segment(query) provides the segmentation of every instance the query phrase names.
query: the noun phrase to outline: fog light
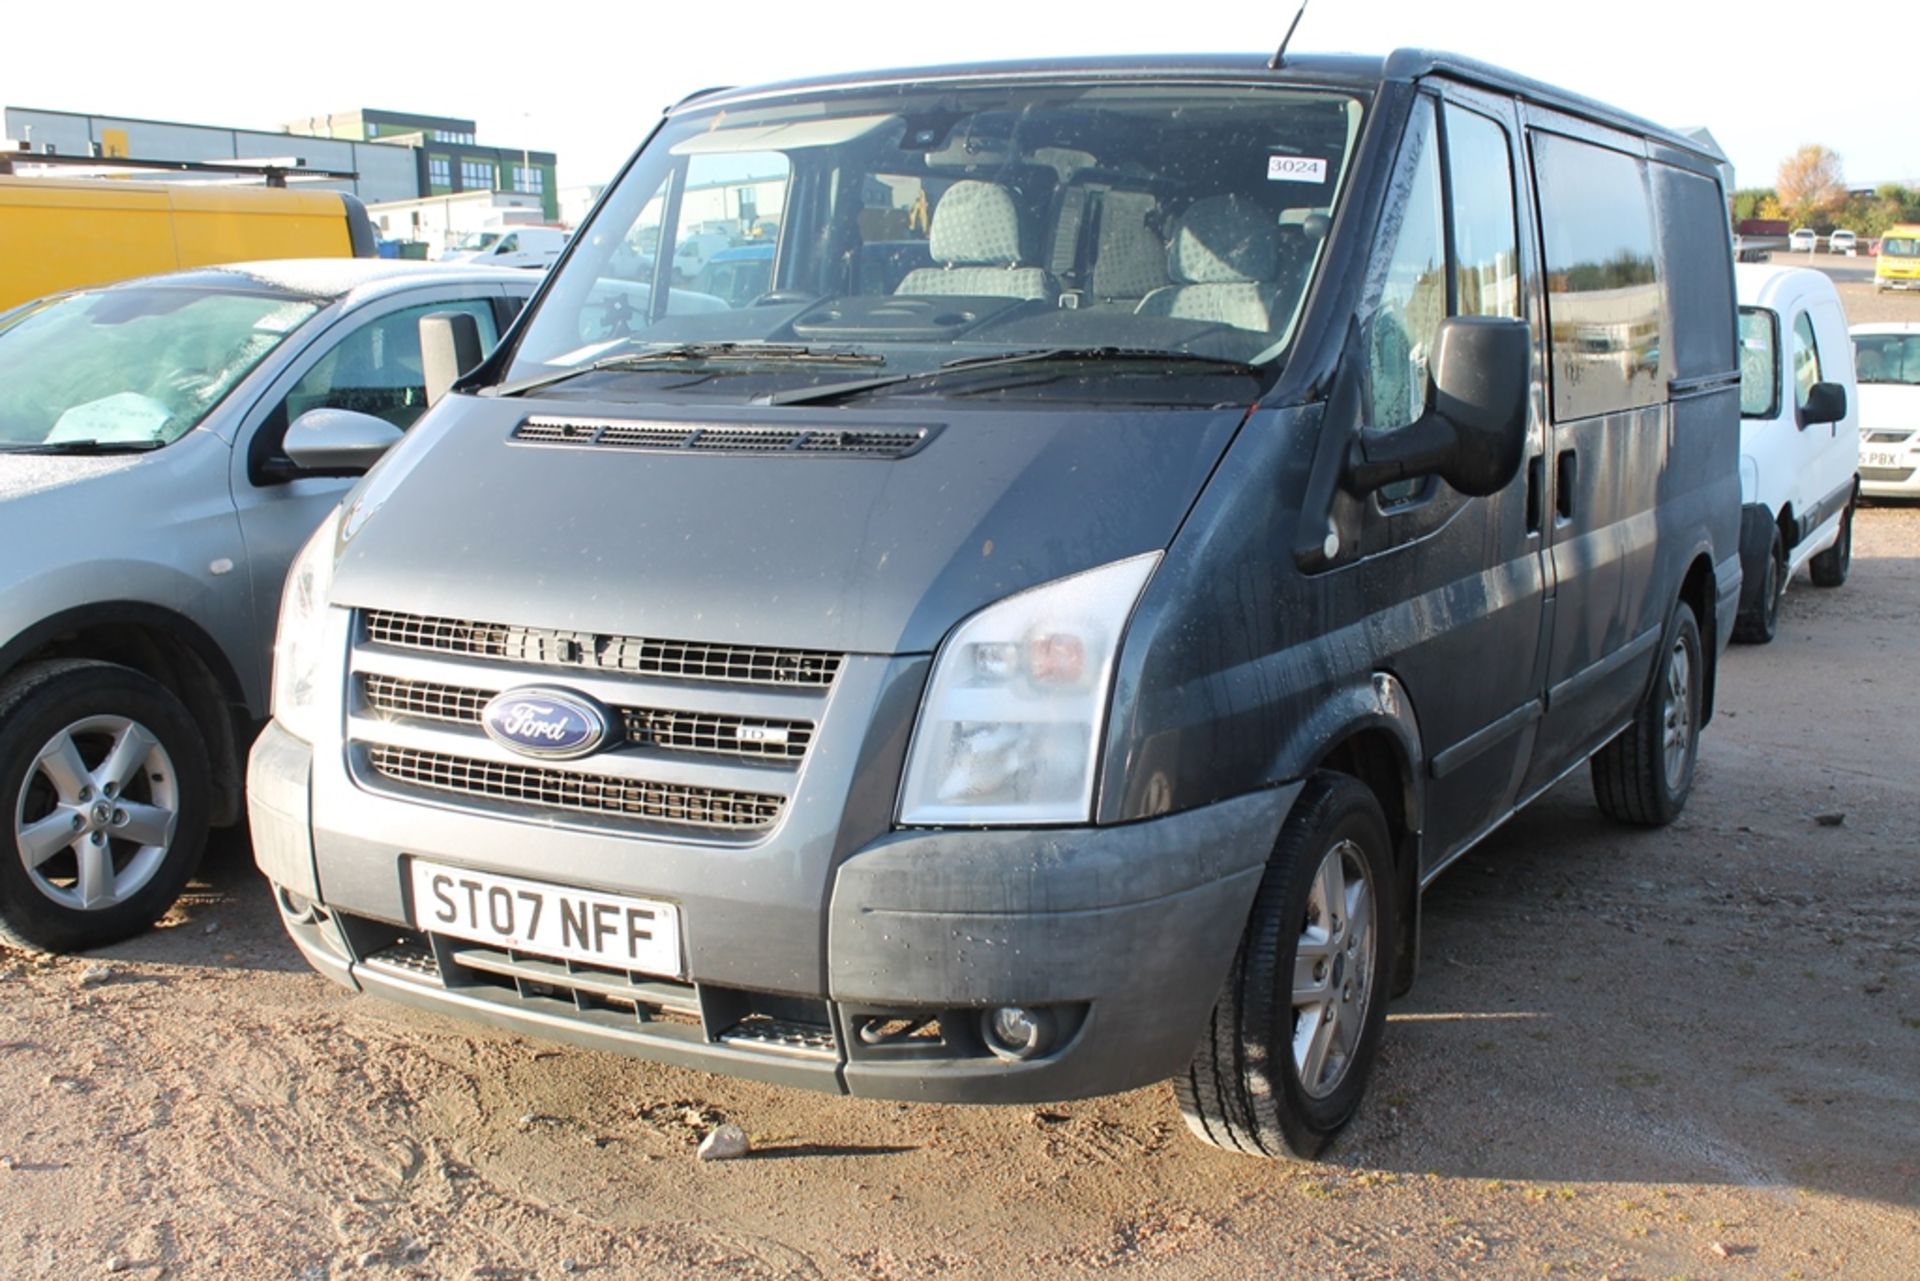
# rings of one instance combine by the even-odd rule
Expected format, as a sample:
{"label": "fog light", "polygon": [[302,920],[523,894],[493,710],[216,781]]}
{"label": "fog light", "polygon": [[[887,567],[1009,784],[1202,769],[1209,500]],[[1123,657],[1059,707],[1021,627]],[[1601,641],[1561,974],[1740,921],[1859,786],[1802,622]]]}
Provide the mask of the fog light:
{"label": "fog light", "polygon": [[990,1051],[1003,1060],[1016,1061],[1032,1059],[1052,1050],[1055,1037],[1055,1018],[1048,1010],[1009,1006],[986,1011],[982,1016],[982,1037]]}

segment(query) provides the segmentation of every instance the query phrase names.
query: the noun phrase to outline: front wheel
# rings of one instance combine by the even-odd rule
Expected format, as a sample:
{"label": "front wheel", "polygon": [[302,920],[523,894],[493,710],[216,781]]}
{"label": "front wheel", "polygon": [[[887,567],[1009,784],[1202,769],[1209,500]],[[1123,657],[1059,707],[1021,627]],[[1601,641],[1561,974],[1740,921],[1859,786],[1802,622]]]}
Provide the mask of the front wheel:
{"label": "front wheel", "polygon": [[1771,642],[1776,634],[1779,608],[1786,584],[1786,556],[1783,534],[1775,525],[1756,597],[1750,606],[1737,616],[1732,639],[1744,644],[1763,644]]}
{"label": "front wheel", "polygon": [[96,661],[62,660],[26,666],[0,686],[0,807],[10,838],[0,850],[0,940],[31,950],[63,953],[100,946],[143,931],[173,903],[199,861],[208,825],[209,766],[203,738],[186,708],[165,687],[126,667]]}
{"label": "front wheel", "polygon": [[1835,588],[1844,584],[1850,572],[1856,500],[1851,498],[1842,512],[1838,537],[1831,547],[1815,555],[1809,563],[1809,574],[1814,585],[1824,588]]}
{"label": "front wheel", "polygon": [[1393,953],[1394,887],[1389,830],[1379,804],[1370,789],[1350,776],[1323,772],[1310,777],[1268,863],[1238,953],[1194,1058],[1174,1083],[1179,1107],[1192,1133],[1210,1144],[1259,1156],[1316,1156],[1355,1113],[1383,1036]]}
{"label": "front wheel", "polygon": [[1676,606],[1665,631],[1659,669],[1631,724],[1591,758],[1591,778],[1597,804],[1610,818],[1638,825],[1663,826],[1677,817],[1685,805],[1694,781],[1704,686],[1704,658],[1698,622],[1690,606],[1683,601]]}

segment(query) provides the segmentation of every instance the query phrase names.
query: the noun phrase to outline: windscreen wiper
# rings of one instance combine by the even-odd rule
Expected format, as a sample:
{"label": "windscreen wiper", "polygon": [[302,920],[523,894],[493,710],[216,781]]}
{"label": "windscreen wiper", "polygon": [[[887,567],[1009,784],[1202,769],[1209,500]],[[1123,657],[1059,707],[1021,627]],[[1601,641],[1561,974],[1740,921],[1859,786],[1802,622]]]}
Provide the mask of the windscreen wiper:
{"label": "windscreen wiper", "polygon": [[0,443],[0,452],[41,455],[106,455],[147,452],[161,448],[166,442],[153,439],[122,441],[91,439],[72,439],[31,443]]}
{"label": "windscreen wiper", "polygon": [[637,370],[685,362],[714,361],[821,363],[844,365],[884,365],[884,357],[849,349],[744,341],[717,341],[678,344],[648,351],[611,355],[577,366],[497,386],[483,393],[498,397],[515,396],[595,372]]}
{"label": "windscreen wiper", "polygon": [[907,372],[831,384],[792,388],[767,395],[756,403],[783,405],[827,403],[886,388],[921,386],[944,379],[997,368],[1051,362],[1151,362],[1165,366],[1165,372],[1223,372],[1258,376],[1262,370],[1245,362],[1163,350],[1109,346],[1057,347],[954,359],[932,370]]}

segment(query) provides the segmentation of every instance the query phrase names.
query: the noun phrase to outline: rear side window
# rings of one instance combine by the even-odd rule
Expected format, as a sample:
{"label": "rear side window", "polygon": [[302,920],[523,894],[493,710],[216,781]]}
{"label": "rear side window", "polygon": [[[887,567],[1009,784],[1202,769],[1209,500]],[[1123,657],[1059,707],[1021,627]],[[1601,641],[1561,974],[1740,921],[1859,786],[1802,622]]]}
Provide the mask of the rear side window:
{"label": "rear side window", "polygon": [[1659,271],[1645,161],[1618,151],[1554,134],[1533,135],[1533,161],[1538,188],[1547,277],[1553,413],[1556,420],[1567,421],[1659,403],[1666,399],[1667,361],[1671,346],[1666,337],[1664,282]]}
{"label": "rear side window", "polygon": [[1736,361],[1727,319],[1734,298],[1728,208],[1719,183],[1710,177],[1655,161],[1649,165],[1659,230],[1660,268],[1673,338],[1667,362],[1674,378],[1682,380],[1723,375],[1734,369]]}
{"label": "rear side window", "polygon": [[1773,416],[1778,411],[1778,344],[1777,323],[1774,313],[1760,308],[1742,308],[1739,313],[1739,359],[1741,379],[1741,410],[1743,417],[1765,418]]}

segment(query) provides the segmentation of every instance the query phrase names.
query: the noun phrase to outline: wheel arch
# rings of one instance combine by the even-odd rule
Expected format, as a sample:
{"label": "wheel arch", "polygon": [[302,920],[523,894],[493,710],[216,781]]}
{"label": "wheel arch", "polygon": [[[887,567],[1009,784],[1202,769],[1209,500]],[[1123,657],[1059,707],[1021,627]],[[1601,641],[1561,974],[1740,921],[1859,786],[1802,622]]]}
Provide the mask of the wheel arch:
{"label": "wheel arch", "polygon": [[253,719],[236,672],[216,642],[192,619],[162,606],[136,601],[94,602],[61,611],[31,625],[0,646],[0,678],[29,661],[54,658],[89,658],[116,663],[142,673],[175,693],[187,707],[206,741],[212,773],[210,793],[211,819],[215,826],[231,825],[241,817],[244,788],[244,755]]}
{"label": "wheel arch", "polygon": [[[1720,650],[1715,643],[1718,605],[1715,574],[1710,554],[1704,548],[1695,554],[1683,578],[1678,599],[1692,608],[1701,636],[1701,649],[1704,668],[1702,687],[1701,726],[1708,724],[1713,714]],[[1661,665],[1657,662],[1649,679],[1649,686],[1660,677]]]}
{"label": "wheel arch", "polygon": [[1318,739],[1323,745],[1300,776],[1322,769],[1354,777],[1372,791],[1388,822],[1395,874],[1395,951],[1391,991],[1395,996],[1409,990],[1417,973],[1420,911],[1419,874],[1424,823],[1424,753],[1415,709],[1403,684],[1392,673],[1375,672],[1367,686],[1350,689],[1313,719],[1326,730]]}

